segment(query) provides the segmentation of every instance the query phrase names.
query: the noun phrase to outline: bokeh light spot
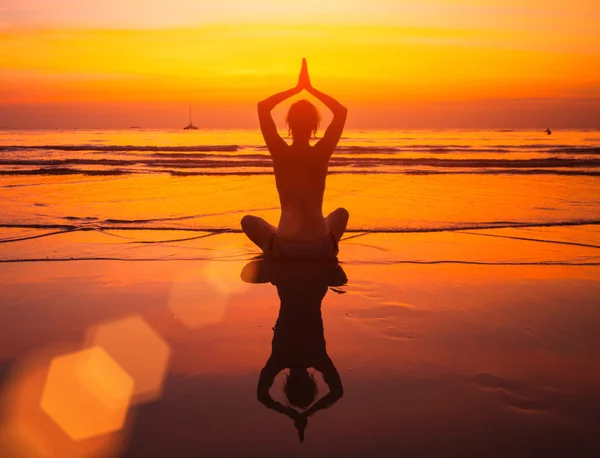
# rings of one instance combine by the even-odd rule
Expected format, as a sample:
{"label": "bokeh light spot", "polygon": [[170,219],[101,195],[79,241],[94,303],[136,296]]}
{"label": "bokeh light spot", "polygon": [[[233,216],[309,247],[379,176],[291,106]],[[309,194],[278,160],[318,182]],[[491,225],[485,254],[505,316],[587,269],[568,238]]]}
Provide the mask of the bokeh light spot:
{"label": "bokeh light spot", "polygon": [[64,355],[80,349],[79,345],[60,344],[47,347],[24,358],[12,367],[2,385],[0,395],[0,458],[114,458],[121,455],[126,444],[131,425],[128,421],[123,429],[81,441],[74,441],[41,409],[40,402],[46,383],[51,362],[57,355]]}
{"label": "bokeh light spot", "polygon": [[127,372],[100,347],[93,347],[73,353],[57,357],[52,360],[41,399],[41,408],[72,440],[79,441],[121,429],[124,425],[133,392],[134,382]]}
{"label": "bokeh light spot", "polygon": [[132,378],[134,382],[133,403],[146,402],[156,398],[161,394],[167,370],[171,352],[169,345],[144,319],[137,315],[131,315],[118,320],[98,325],[91,329],[89,335],[90,344],[102,347]]}
{"label": "bokeh light spot", "polygon": [[243,293],[248,287],[240,278],[240,270],[244,263],[228,261],[212,261],[203,263],[200,267],[186,271],[173,280],[169,300],[169,306],[176,318],[189,328],[193,329],[217,324],[223,321],[226,314],[227,308],[232,296]]}

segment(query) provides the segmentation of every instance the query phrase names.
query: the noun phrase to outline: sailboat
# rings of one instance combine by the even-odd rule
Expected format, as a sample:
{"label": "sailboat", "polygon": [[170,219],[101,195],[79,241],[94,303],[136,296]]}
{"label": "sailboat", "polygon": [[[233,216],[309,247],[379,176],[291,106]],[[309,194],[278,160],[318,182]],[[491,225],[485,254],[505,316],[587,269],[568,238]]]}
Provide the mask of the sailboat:
{"label": "sailboat", "polygon": [[199,128],[195,126],[194,126],[192,122],[191,104],[191,100],[190,102],[189,107],[189,125],[188,125],[182,129],[187,130],[196,130]]}

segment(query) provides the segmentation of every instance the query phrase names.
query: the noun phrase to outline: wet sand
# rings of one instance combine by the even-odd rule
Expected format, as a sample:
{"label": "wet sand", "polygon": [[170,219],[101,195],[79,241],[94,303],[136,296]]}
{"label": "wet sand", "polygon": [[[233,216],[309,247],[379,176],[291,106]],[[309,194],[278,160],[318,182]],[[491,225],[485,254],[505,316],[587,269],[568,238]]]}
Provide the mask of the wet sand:
{"label": "wet sand", "polygon": [[[124,457],[261,456],[477,456],[496,457],[599,456],[600,396],[600,265],[598,232],[586,226],[574,228],[530,228],[403,234],[350,234],[341,245],[340,261],[349,283],[329,289],[321,306],[328,353],[340,374],[345,394],[336,404],[309,417],[305,443],[299,444],[292,419],[264,407],[256,398],[257,379],[269,355],[280,300],[272,283],[250,284],[240,281],[241,269],[259,253],[239,233],[215,234],[180,231],[76,231],[44,238],[45,230],[2,228],[2,239],[25,239],[3,245],[0,268],[0,394],[1,398],[0,456],[25,456],[23,450],[34,450],[41,458],[79,456]],[[51,357],[90,346],[90,333],[105,323],[120,323],[133,315],[142,319],[170,352],[154,369],[164,378],[145,401],[129,405],[126,424],[116,432],[75,443],[54,425],[53,431],[36,426],[37,434],[26,434],[32,423],[21,419],[16,434],[5,434],[27,404],[29,418],[36,415]],[[285,404],[281,374],[270,391],[273,397]],[[117,344],[127,348],[134,341],[125,335]],[[316,375],[321,394],[328,392],[321,377]]]}

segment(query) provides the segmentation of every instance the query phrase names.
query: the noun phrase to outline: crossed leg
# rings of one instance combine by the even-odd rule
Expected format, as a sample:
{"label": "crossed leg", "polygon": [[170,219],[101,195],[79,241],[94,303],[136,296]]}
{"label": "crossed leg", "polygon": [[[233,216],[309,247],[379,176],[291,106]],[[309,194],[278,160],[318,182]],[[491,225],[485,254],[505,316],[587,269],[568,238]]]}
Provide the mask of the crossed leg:
{"label": "crossed leg", "polygon": [[349,218],[349,212],[344,208],[337,208],[326,217],[326,223],[329,230],[336,240],[339,242],[345,231]]}
{"label": "crossed leg", "polygon": [[262,218],[250,215],[247,215],[242,218],[241,223],[242,229],[249,239],[265,252],[266,252],[271,238],[276,231],[275,227],[267,222]]}
{"label": "crossed leg", "polygon": [[[242,229],[250,240],[265,252],[268,250],[268,245],[272,236],[276,233],[276,228],[261,218],[251,215],[247,215],[242,218],[241,223]],[[325,220],[329,230],[333,235],[335,239],[339,242],[345,231],[349,217],[349,212],[343,208],[338,208],[328,215]]]}

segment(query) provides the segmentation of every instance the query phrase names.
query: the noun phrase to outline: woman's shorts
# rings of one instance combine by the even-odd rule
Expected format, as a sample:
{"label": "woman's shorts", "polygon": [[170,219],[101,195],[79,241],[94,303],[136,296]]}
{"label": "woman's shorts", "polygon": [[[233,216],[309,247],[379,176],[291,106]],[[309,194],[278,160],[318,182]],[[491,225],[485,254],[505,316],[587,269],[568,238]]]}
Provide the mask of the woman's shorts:
{"label": "woman's shorts", "polygon": [[339,251],[338,243],[334,236],[330,233],[327,237],[311,242],[293,242],[280,239],[275,233],[271,236],[265,255],[278,259],[335,259]]}

